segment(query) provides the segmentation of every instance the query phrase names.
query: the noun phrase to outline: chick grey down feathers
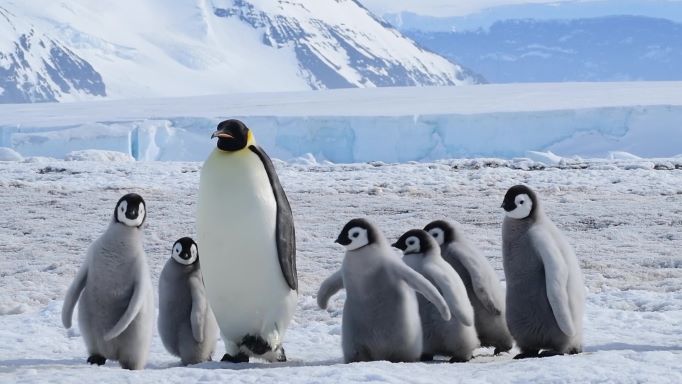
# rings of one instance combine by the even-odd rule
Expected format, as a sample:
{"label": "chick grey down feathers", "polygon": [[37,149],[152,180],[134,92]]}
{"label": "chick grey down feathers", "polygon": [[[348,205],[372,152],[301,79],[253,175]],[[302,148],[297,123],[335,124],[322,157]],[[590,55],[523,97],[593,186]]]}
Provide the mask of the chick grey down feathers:
{"label": "chick grey down feathers", "polygon": [[401,236],[394,246],[404,251],[403,259],[407,265],[424,276],[436,286],[445,299],[453,316],[450,320],[446,321],[439,317],[432,306],[419,297],[419,309],[423,333],[424,346],[422,354],[423,360],[430,360],[435,355],[441,355],[451,357],[451,362],[464,362],[471,359],[475,348],[479,347],[479,342],[474,325],[474,312],[467,296],[466,289],[461,279],[450,265],[441,258],[438,244],[428,233],[422,230],[410,230]]}
{"label": "chick grey down feathers", "polygon": [[[154,309],[152,285],[145,253],[142,247],[142,231],[140,227],[145,217],[139,217],[137,213],[144,215],[144,203],[138,195],[130,194],[125,196],[119,201],[115,215],[105,232],[89,248],[84,262],[67,292],[62,310],[62,323],[67,329],[71,327],[71,319],[76,302],[80,303],[78,309],[79,326],[89,354],[88,363],[102,365],[108,359],[119,361],[123,368],[136,370],[143,368],[146,362],[152,337]],[[124,200],[127,206],[121,214],[117,212]]]}
{"label": "chick grey down feathers", "polygon": [[537,195],[528,187],[520,185],[510,188],[505,197],[503,207],[507,213],[502,226],[503,244],[503,260],[507,286],[507,321],[509,329],[521,351],[517,358],[532,357],[538,356],[539,350],[544,350],[546,355],[582,352],[582,326],[584,306],[584,287],[581,272],[574,252],[561,232],[544,213]]}
{"label": "chick grey down feathers", "polygon": [[496,273],[488,261],[478,248],[467,239],[463,229],[459,223],[452,221],[437,220],[428,224],[424,229],[438,241],[442,258],[451,265],[461,278],[466,288],[468,296],[474,310],[476,331],[482,346],[489,347],[495,347],[495,354],[508,351],[513,347],[513,341],[506,324],[504,292]]}
{"label": "chick grey down feathers", "polygon": [[[385,238],[374,225],[363,219],[355,219],[348,223],[337,241],[348,248],[341,269],[325,280],[319,289],[317,299],[319,307],[325,309],[329,298],[343,287],[347,293],[343,311],[342,328],[342,346],[345,362],[385,360],[396,362],[409,362],[418,361],[422,352],[422,333],[415,290],[436,306],[443,319],[450,320],[450,312],[444,299],[430,282],[403,263],[399,256],[392,250]],[[358,236],[354,239],[348,237],[351,231]]]}
{"label": "chick grey down feathers", "polygon": [[164,346],[172,354],[180,358],[183,365],[194,364],[210,360],[215,349],[219,332],[217,322],[206,297],[196,245],[192,239],[186,237],[178,240],[174,245],[172,251],[172,257],[168,259],[161,273],[159,281],[159,308],[158,329]]}

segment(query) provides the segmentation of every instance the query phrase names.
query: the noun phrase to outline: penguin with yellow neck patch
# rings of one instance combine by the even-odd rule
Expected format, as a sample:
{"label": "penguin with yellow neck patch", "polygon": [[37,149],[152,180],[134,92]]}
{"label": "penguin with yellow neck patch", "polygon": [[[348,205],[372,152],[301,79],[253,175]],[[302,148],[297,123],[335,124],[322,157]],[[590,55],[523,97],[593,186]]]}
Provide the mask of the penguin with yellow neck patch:
{"label": "penguin with yellow neck patch", "polygon": [[250,129],[239,120],[227,120],[220,123],[211,138],[218,138],[217,145],[203,165],[200,178],[197,224],[198,243],[202,249],[202,269],[207,295],[219,325],[226,350],[223,360],[234,363],[248,362],[250,357],[259,357],[269,361],[286,361],[282,341],[295,310],[298,286],[295,255],[296,251],[294,224],[290,206],[270,158],[257,144]]}

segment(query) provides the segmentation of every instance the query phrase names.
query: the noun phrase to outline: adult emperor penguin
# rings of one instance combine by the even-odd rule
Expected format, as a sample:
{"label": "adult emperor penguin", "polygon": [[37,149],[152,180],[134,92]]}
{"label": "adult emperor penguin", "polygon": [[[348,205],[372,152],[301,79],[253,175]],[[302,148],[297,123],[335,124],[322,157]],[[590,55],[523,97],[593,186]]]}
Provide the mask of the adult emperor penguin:
{"label": "adult emperor penguin", "polygon": [[438,245],[434,239],[424,230],[414,229],[403,234],[393,246],[404,252],[403,261],[413,269],[424,276],[437,287],[445,299],[453,316],[450,320],[446,321],[441,318],[431,305],[420,298],[419,303],[419,310],[423,331],[423,350],[421,359],[425,361],[432,360],[434,355],[439,355],[451,357],[450,362],[464,362],[471,359],[475,348],[479,347],[479,342],[474,325],[474,312],[461,279],[450,265],[442,259]]}
{"label": "adult emperor penguin", "polygon": [[172,354],[179,357],[183,365],[194,364],[210,360],[215,349],[219,330],[213,313],[206,298],[197,245],[190,237],[183,237],[175,242],[172,247],[171,256],[162,270],[159,281],[159,305],[158,328],[161,339],[166,349]]}
{"label": "adult emperor penguin", "polygon": [[298,286],[295,255],[296,251],[293,215],[289,203],[270,159],[257,144],[252,133],[245,124],[237,120],[227,120],[220,123],[211,138],[218,138],[217,145],[203,165],[200,177],[197,225],[198,241],[202,248],[201,261],[207,295],[221,331],[226,351],[222,361],[237,362],[248,362],[250,356],[258,356],[270,361],[287,361],[282,344],[285,333],[295,310]]}
{"label": "adult emperor penguin", "polygon": [[476,331],[482,346],[487,347],[495,347],[495,354],[508,351],[513,347],[513,340],[506,325],[504,294],[500,281],[491,265],[477,247],[468,240],[460,224],[456,222],[450,222],[442,220],[437,220],[428,224],[424,229],[435,239],[439,246],[442,258],[450,264],[461,278],[466,288],[468,296],[474,310]]}
{"label": "adult emperor penguin", "polygon": [[76,302],[79,303],[78,317],[80,330],[86,345],[89,355],[87,362],[91,364],[103,365],[107,359],[118,361],[123,368],[133,370],[142,369],[146,362],[152,337],[154,309],[152,285],[145,254],[142,245],[142,228],[146,215],[146,205],[141,196],[132,193],[121,197],[116,206],[112,220],[105,232],[89,248],[84,262],[67,292],[62,309],[62,323],[67,329],[71,327],[72,315]]}
{"label": "adult emperor penguin", "polygon": [[353,219],[345,225],[336,241],[347,249],[341,269],[325,280],[318,291],[317,301],[320,308],[325,309],[330,297],[345,286],[347,292],[342,319],[342,346],[345,363],[365,361],[387,360],[393,362],[411,362],[419,360],[422,352],[422,332],[415,290],[425,296],[427,300],[434,304],[442,318],[448,320],[451,315],[446,302],[431,283],[406,265],[392,249],[379,229],[365,219]]}
{"label": "adult emperor penguin", "polygon": [[524,185],[516,185],[508,190],[504,198],[502,206],[506,213],[502,228],[503,245],[503,263],[507,284],[507,323],[510,331],[522,352],[514,358],[541,357],[567,353],[574,354],[582,351],[582,323],[584,307],[584,285],[577,260],[572,249],[560,231],[544,213],[536,193]]}

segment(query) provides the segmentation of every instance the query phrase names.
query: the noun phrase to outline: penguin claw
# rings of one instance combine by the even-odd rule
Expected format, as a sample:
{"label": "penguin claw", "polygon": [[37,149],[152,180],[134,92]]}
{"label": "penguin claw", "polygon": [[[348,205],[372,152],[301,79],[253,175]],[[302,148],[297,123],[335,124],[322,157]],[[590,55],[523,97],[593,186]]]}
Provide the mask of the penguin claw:
{"label": "penguin claw", "polygon": [[95,354],[88,357],[87,362],[88,363],[92,365],[95,364],[98,366],[104,365],[106,361],[106,358],[100,355]]}
{"label": "penguin claw", "polygon": [[569,355],[572,355],[582,353],[582,347],[577,347],[570,349],[568,352]]}
{"label": "penguin claw", "polygon": [[449,363],[464,363],[469,361],[470,359],[471,361],[471,357],[467,358],[459,357],[452,357],[449,361]]}
{"label": "penguin claw", "polygon": [[505,352],[509,352],[511,349],[511,347],[496,347],[494,351],[494,355],[498,355]]}
{"label": "penguin claw", "polygon": [[546,350],[544,351],[543,351],[538,355],[540,358],[556,356],[560,356],[564,354],[563,353],[551,350]]}
{"label": "penguin claw", "polygon": [[278,350],[278,354],[276,360],[278,362],[286,362],[287,360],[287,359],[284,348],[280,346]]}
{"label": "penguin claw", "polygon": [[530,351],[528,352],[523,352],[516,355],[513,359],[518,359],[535,358],[539,357],[538,352],[540,351]]}
{"label": "penguin claw", "polygon": [[430,354],[422,354],[420,358],[420,361],[425,362],[432,361],[434,360],[434,356]]}
{"label": "penguin claw", "polygon": [[250,362],[249,361],[249,356],[242,352],[239,352],[236,356],[232,356],[232,355],[226,353],[221,360],[221,362],[240,363]]}

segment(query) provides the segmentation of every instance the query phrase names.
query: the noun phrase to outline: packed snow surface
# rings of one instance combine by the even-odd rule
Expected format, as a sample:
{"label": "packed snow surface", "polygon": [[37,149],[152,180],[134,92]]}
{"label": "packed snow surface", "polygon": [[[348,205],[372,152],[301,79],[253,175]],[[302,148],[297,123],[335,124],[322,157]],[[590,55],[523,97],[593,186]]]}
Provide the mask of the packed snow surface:
{"label": "packed snow surface", "polygon": [[[0,383],[185,383],[189,382],[270,383],[324,383],[399,382],[442,383],[464,382],[501,383],[559,382],[682,383],[682,257],[682,158],[638,159],[615,154],[612,160],[589,161],[564,159],[553,166],[531,160],[475,159],[392,165],[379,162],[341,165],[317,164],[311,159],[275,163],[292,205],[296,225],[300,293],[297,312],[284,343],[291,362],[280,364],[229,364],[216,361],[183,368],[164,349],[156,334],[146,371],[127,372],[111,361],[102,367],[87,366],[84,344],[77,327],[69,331],[62,329],[60,315],[63,295],[74,276],[90,243],[104,231],[117,199],[126,192],[139,192],[148,203],[148,218],[145,225],[145,246],[155,288],[173,242],[180,237],[194,234],[200,162],[121,162],[63,161],[40,158],[0,163],[0,271],[3,291],[0,297]],[[366,216],[379,225],[389,239],[396,239],[406,229],[421,227],[433,219],[446,218],[461,221],[469,236],[484,252],[501,278],[501,201],[508,186],[523,182],[538,190],[550,218],[561,228],[575,248],[585,279],[587,293],[584,354],[515,361],[510,353],[492,357],[491,349],[478,349],[472,362],[460,364],[434,363],[393,364],[385,362],[342,364],[340,339],[344,292],[333,297],[327,310],[317,309],[315,295],[321,281],[340,267],[344,249],[332,243],[347,220]],[[214,358],[221,358],[224,349],[220,344]]]}
{"label": "packed snow surface", "polygon": [[207,141],[219,121],[228,118],[242,118],[252,129],[258,141],[274,157],[287,160],[310,155],[319,161],[326,160],[336,163],[428,161],[462,157],[512,157],[531,156],[526,151],[549,152],[560,157],[607,157],[610,152],[628,152],[640,157],[668,157],[682,154],[682,82],[641,82],[637,83],[582,83],[494,85],[444,87],[360,89],[283,93],[258,93],[171,99],[154,99],[58,104],[19,105],[0,105],[0,146],[10,147],[24,156],[45,156],[62,158],[70,151],[96,149],[127,153],[138,160],[202,161],[208,154]]}
{"label": "packed snow surface", "polygon": [[135,159],[127,153],[118,152],[114,151],[96,150],[83,150],[79,151],[74,151],[67,154],[64,158],[64,160],[69,161],[104,161],[119,162],[134,161]]}

